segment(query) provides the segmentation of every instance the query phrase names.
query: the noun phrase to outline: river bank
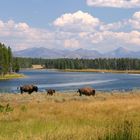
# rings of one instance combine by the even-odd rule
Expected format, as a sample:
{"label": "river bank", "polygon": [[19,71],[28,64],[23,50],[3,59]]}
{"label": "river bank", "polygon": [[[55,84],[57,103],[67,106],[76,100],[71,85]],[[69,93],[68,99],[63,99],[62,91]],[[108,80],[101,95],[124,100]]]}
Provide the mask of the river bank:
{"label": "river bank", "polygon": [[0,80],[7,80],[11,79],[22,78],[27,77],[25,75],[16,73],[12,73],[10,74],[6,74],[2,76],[1,74],[0,76]]}
{"label": "river bank", "polygon": [[[140,124],[140,110],[139,112],[140,104],[140,90],[134,90],[127,92],[120,92],[116,91],[112,92],[97,92],[96,96],[93,97],[85,96],[80,97],[78,93],[74,92],[57,93],[52,96],[48,96],[45,92],[43,93],[34,93],[30,95],[25,93],[24,95],[18,94],[0,94],[0,139],[9,140],[14,140],[18,139],[23,140],[31,139],[34,140],[38,139],[45,140],[52,140],[56,139],[63,140],[69,139],[76,140],[83,140],[87,139],[98,140],[114,140],[113,137],[116,137],[117,140],[121,139],[134,140],[139,140],[140,136],[140,129],[138,124]],[[131,139],[128,138],[131,137]]]}
{"label": "river bank", "polygon": [[101,73],[118,73],[122,74],[120,73],[134,74],[140,74],[140,70],[114,70],[100,69],[44,69],[46,68],[38,69],[29,68],[25,68],[20,70],[34,70],[39,71],[37,70],[41,71],[42,69],[42,71],[46,70],[51,71],[58,71],[62,72],[60,71],[65,72],[86,72]]}
{"label": "river bank", "polygon": [[112,70],[98,69],[66,69],[61,71],[68,72],[89,72],[102,73],[122,73],[135,74],[140,74],[140,70]]}

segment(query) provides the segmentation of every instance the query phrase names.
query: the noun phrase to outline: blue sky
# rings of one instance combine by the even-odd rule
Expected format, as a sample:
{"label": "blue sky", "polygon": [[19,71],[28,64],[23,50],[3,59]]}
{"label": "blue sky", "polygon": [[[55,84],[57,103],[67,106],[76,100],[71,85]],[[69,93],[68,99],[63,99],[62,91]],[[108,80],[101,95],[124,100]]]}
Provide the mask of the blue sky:
{"label": "blue sky", "polygon": [[87,12],[99,18],[108,23],[111,22],[115,22],[122,19],[126,18],[130,18],[137,10],[138,12],[138,8],[125,9],[121,8],[115,8],[95,7],[91,7],[87,5],[85,0],[59,0],[59,2],[56,2],[56,0],[26,0],[22,1],[16,0],[8,1],[10,0],[0,0],[2,6],[0,9],[0,17],[1,19],[6,21],[7,20],[13,19],[14,21],[21,22],[26,22],[30,25],[36,27],[44,28],[45,27],[54,20],[60,16],[65,13],[73,13],[80,10],[84,12]]}
{"label": "blue sky", "polygon": [[16,0],[0,0],[1,7],[0,10],[0,41],[6,44],[11,46],[13,50],[20,50],[28,48],[37,47],[41,47],[63,49],[76,49],[80,48],[97,50],[104,52],[113,50],[119,47],[123,47],[135,51],[140,51],[140,0],[116,0],[114,3],[114,0],[66,0],[58,0],[60,1],[52,0],[26,0],[22,1]]}
{"label": "blue sky", "polygon": [[14,21],[21,22],[26,22],[32,26],[37,27],[43,28],[47,26],[47,25],[58,17],[65,13],[70,12],[75,12],[82,9],[87,12],[88,6],[86,6],[86,2],[83,0],[59,0],[57,3],[56,0],[22,0],[24,1],[14,0],[11,1],[7,0],[1,0],[1,5],[3,5],[0,10],[0,15],[1,19],[6,20],[13,19]]}

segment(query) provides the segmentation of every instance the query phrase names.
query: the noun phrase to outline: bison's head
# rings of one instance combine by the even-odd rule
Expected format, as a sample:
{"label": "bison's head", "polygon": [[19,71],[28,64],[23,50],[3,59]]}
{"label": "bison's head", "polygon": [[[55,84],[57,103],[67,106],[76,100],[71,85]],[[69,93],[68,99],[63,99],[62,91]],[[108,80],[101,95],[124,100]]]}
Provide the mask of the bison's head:
{"label": "bison's head", "polygon": [[38,88],[39,87],[35,86],[33,87],[34,91],[38,92]]}
{"label": "bison's head", "polygon": [[79,96],[82,96],[81,90],[79,89],[78,88],[77,93],[79,93]]}

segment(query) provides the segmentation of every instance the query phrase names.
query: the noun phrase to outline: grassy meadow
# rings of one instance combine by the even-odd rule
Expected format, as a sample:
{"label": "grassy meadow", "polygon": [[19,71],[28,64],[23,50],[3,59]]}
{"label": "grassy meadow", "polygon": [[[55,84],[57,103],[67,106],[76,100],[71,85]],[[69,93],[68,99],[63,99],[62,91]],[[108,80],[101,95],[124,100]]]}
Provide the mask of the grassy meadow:
{"label": "grassy meadow", "polygon": [[0,140],[140,140],[140,91],[136,90],[135,91],[125,92],[97,92],[95,97],[82,96],[81,98],[76,92],[66,93],[57,93],[53,96],[49,96],[45,93],[34,93],[30,95],[26,94],[0,94]]}

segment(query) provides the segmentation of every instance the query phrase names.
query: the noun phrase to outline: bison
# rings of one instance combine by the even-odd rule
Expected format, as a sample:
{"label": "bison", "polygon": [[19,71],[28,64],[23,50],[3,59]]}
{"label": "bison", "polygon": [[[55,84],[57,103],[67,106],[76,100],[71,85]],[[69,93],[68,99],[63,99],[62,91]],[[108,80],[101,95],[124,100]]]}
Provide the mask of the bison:
{"label": "bison", "polygon": [[36,91],[38,91],[38,87],[33,85],[23,85],[25,86],[20,86],[20,90],[22,95],[24,91],[25,92],[29,92],[27,93],[30,94],[34,91],[38,92]]}
{"label": "bison", "polygon": [[80,96],[84,95],[88,96],[92,95],[93,97],[95,94],[95,89],[90,87],[86,87],[78,89],[77,93],[78,91],[80,94],[79,93]]}
{"label": "bison", "polygon": [[53,89],[48,89],[47,91],[47,95],[51,95],[52,97],[53,93],[55,93],[55,90]]}

